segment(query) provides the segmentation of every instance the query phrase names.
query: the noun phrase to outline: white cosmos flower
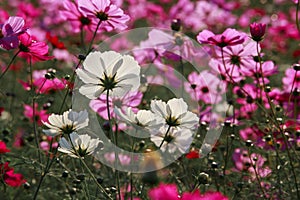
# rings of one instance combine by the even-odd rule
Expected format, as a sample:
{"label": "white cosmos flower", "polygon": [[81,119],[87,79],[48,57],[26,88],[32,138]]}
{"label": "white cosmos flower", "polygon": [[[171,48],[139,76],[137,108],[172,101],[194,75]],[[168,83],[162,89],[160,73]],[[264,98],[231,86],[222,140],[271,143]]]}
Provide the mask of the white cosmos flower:
{"label": "white cosmos flower", "polygon": [[72,157],[77,157],[78,159],[78,155],[81,157],[92,154],[98,146],[98,145],[103,142],[101,141],[97,138],[96,139],[92,139],[88,134],[80,135],[79,135],[75,132],[74,132],[70,134],[70,138],[72,142],[72,143],[63,137],[60,139],[59,144],[58,151],[65,153],[71,156]]}
{"label": "white cosmos flower", "polygon": [[114,110],[117,115],[123,120],[127,122],[132,124],[132,125],[145,128],[150,127],[159,127],[163,125],[163,121],[162,121],[157,118],[155,114],[148,110],[140,110],[136,113],[133,112],[131,107],[126,107],[128,108],[124,111],[126,112],[124,114],[121,109],[117,107],[115,107]]}
{"label": "white cosmos flower", "polygon": [[199,119],[196,114],[192,113],[193,112],[188,111],[188,106],[181,97],[180,99],[177,98],[173,98],[166,103],[161,100],[152,100],[151,103],[151,111],[158,115],[160,117],[164,119],[166,125],[173,127],[175,127],[191,129],[195,128],[198,124],[199,123]]}
{"label": "white cosmos flower", "polygon": [[62,115],[52,114],[48,117],[48,122],[44,122],[42,123],[50,129],[44,129],[43,131],[46,135],[54,137],[54,136],[62,134],[70,134],[73,132],[88,126],[89,119],[88,118],[88,113],[86,110],[78,112],[72,111],[70,108],[70,110],[63,113]]}
{"label": "white cosmos flower", "polygon": [[[189,148],[193,140],[193,136],[192,132],[188,129],[177,129],[173,127],[172,126],[169,130],[165,127],[161,127],[158,132],[158,134],[152,135],[151,136],[150,140],[165,153],[166,149],[169,153],[173,153],[177,150],[181,152],[181,153],[185,153]],[[163,144],[160,143],[164,142],[163,143]],[[167,137],[166,135],[167,132]]]}
{"label": "white cosmos flower", "polygon": [[116,52],[112,51],[102,52],[96,51],[90,53],[86,58],[83,63],[83,69],[77,69],[76,72],[79,77],[84,83],[84,85],[80,87],[79,92],[85,96],[90,99],[95,99],[99,97],[104,91],[108,91],[110,96],[115,97],[120,97],[124,96],[127,92],[131,91],[135,91],[139,88],[140,84],[140,67],[133,57],[128,55],[122,55]]}

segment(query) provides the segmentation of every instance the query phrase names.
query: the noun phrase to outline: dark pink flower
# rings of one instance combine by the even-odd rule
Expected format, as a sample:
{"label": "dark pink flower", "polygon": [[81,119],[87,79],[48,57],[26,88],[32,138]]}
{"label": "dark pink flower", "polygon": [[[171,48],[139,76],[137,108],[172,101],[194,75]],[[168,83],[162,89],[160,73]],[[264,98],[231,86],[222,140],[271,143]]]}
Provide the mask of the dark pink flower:
{"label": "dark pink flower", "polygon": [[32,105],[26,105],[25,103],[24,108],[24,116],[28,118],[31,122],[33,122],[33,118],[35,118],[35,119],[38,124],[38,125],[42,125],[43,123],[41,122],[47,122],[48,120],[49,114],[45,113],[48,111],[44,110],[38,110],[38,104],[35,104],[35,110],[33,111]]}
{"label": "dark pink flower", "polygon": [[13,17],[9,17],[9,19],[2,24],[0,24],[0,47],[1,47],[7,50],[13,49],[18,47],[19,43],[18,35],[19,35],[25,31],[27,29],[23,28],[25,23],[23,18],[14,16]]}
{"label": "dark pink flower", "polygon": [[[36,89],[36,93],[42,93],[46,94],[52,91],[61,90],[65,89],[67,86],[67,81],[63,79],[56,78],[47,79],[45,76],[46,73],[47,75],[47,70],[36,70],[34,71],[33,72],[33,77],[32,75],[33,81],[33,85],[34,85]],[[25,82],[21,80],[18,82],[20,82],[25,90],[29,90],[31,89],[30,84],[29,82]]]}
{"label": "dark pink flower", "polygon": [[253,22],[255,23],[250,24],[250,30],[251,36],[254,41],[258,42],[262,40],[265,34],[266,26],[266,24],[259,23]]}
{"label": "dark pink flower", "polygon": [[196,190],[196,191],[192,193],[188,193],[188,192],[183,193],[181,200],[228,200],[228,198],[221,193],[219,192],[214,192],[210,191],[205,193],[206,194],[200,194],[199,190]]}
{"label": "dark pink flower", "polygon": [[95,30],[98,24],[99,23],[100,23],[99,30],[104,30],[109,31],[116,30],[114,29],[122,30],[127,28],[126,22],[130,19],[128,15],[124,14],[123,10],[122,10],[115,5],[113,4],[108,0],[78,0],[78,4],[79,10],[82,13],[91,20],[93,25],[95,26]]}
{"label": "dark pink flower", "polygon": [[11,151],[8,149],[7,150],[6,144],[2,141],[0,139],[0,154],[6,153]]}
{"label": "dark pink flower", "polygon": [[218,46],[222,48],[226,46],[233,46],[238,44],[242,44],[245,40],[247,36],[246,34],[238,32],[237,30],[229,28],[227,28],[222,34],[218,34],[216,35],[212,32],[208,30],[204,30],[198,34],[197,38],[198,42],[202,43],[203,44],[209,44]]}
{"label": "dark pink flower", "polygon": [[22,174],[14,173],[14,169],[13,168],[8,166],[10,164],[7,162],[3,164],[0,164],[0,175],[5,183],[10,186],[13,187],[18,187],[22,185],[22,184],[26,182],[23,178],[23,176]]}
{"label": "dark pink flower", "polygon": [[53,57],[48,56],[48,46],[47,44],[43,42],[39,42],[35,40],[32,36],[27,33],[24,33],[19,36],[20,43],[19,48],[21,52],[19,55],[27,59],[27,61],[31,60],[32,62],[39,61],[43,61],[51,59]]}
{"label": "dark pink flower", "polygon": [[174,184],[161,184],[157,187],[152,189],[150,189],[148,193],[150,200],[178,200],[180,199],[179,196],[176,185]]}

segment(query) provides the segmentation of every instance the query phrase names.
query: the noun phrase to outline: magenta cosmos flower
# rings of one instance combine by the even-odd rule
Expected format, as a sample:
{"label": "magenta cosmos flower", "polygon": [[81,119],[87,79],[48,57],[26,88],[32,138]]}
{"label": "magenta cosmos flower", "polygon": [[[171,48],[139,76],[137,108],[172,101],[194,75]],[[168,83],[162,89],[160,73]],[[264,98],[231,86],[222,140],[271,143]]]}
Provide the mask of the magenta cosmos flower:
{"label": "magenta cosmos flower", "polygon": [[7,50],[13,49],[18,47],[19,43],[18,35],[22,33],[27,29],[23,28],[25,23],[23,18],[12,16],[14,17],[9,17],[9,19],[2,24],[0,24],[0,47],[1,47]]}
{"label": "magenta cosmos flower", "polygon": [[208,30],[204,30],[198,34],[197,38],[198,42],[202,43],[203,44],[209,44],[218,46],[222,48],[226,46],[233,46],[238,44],[242,44],[245,40],[247,36],[246,34],[238,32],[237,30],[229,28],[227,28],[222,34],[218,34],[216,35],[212,32]]}
{"label": "magenta cosmos flower", "polygon": [[21,51],[20,56],[26,58],[28,62],[30,59],[32,62],[37,61],[43,61],[48,60],[52,58],[51,56],[48,56],[48,46],[47,44],[43,42],[39,42],[35,40],[32,36],[27,33],[24,33],[19,36],[20,43],[19,47],[20,51]]}
{"label": "magenta cosmos flower", "polygon": [[103,30],[110,31],[117,29],[122,30],[127,28],[126,22],[130,19],[128,15],[124,14],[123,10],[122,10],[115,5],[113,4],[108,0],[78,0],[78,5],[79,9],[84,15],[90,19],[91,19],[93,25],[97,27],[100,22],[99,30]]}

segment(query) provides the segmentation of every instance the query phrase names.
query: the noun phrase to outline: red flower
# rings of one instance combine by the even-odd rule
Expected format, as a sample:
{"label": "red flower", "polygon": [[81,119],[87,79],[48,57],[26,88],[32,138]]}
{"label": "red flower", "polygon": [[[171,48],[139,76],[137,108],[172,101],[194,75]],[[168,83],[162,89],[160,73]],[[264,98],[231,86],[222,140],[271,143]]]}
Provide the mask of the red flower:
{"label": "red flower", "polygon": [[2,141],[0,139],[0,154],[6,153],[7,152],[11,152],[9,151],[11,150],[7,149],[6,144]]}
{"label": "red flower", "polygon": [[59,40],[57,36],[56,35],[52,36],[49,32],[47,32],[46,37],[48,41],[52,44],[54,48],[62,49],[66,49],[64,43],[60,41]]}
{"label": "red flower", "polygon": [[0,174],[4,182],[8,185],[12,187],[18,187],[22,185],[22,184],[26,182],[23,178],[23,176],[22,174],[14,173],[14,169],[8,166],[9,163],[7,162],[4,164],[0,164]]}
{"label": "red flower", "polygon": [[37,61],[43,61],[48,60],[52,58],[51,56],[48,56],[48,46],[46,43],[42,42],[38,42],[35,40],[34,40],[32,36],[27,33],[25,33],[21,35],[20,34],[19,39],[21,43],[19,46],[20,52],[21,50],[20,56],[26,58],[29,62],[30,58],[32,62]]}
{"label": "red flower", "polygon": [[200,151],[194,148],[192,149],[191,149],[189,153],[186,154],[186,158],[191,159],[195,159],[200,158],[199,152]]}

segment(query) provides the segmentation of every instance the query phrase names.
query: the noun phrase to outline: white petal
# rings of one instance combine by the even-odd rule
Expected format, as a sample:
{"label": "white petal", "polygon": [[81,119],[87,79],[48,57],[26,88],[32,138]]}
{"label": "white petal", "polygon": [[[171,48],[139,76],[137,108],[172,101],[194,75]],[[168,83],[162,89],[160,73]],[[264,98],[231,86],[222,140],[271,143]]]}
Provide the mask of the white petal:
{"label": "white petal", "polygon": [[81,80],[85,83],[99,84],[100,83],[100,79],[99,78],[101,77],[98,77],[93,74],[89,73],[89,72],[82,69],[78,69],[77,68],[76,73]]}
{"label": "white petal", "polygon": [[166,107],[167,104],[161,100],[152,100],[150,105],[151,109],[151,111],[160,116],[164,118],[168,116],[167,112]]}
{"label": "white petal", "polygon": [[101,77],[105,70],[105,65],[104,67],[100,60],[100,57],[104,56],[103,55],[101,52],[97,51],[89,53],[87,57],[86,58],[83,63],[84,69],[93,74],[96,76]]}
{"label": "white petal", "polygon": [[171,111],[173,117],[177,118],[182,114],[187,112],[188,107],[187,105],[182,98],[178,99],[179,98],[174,98],[170,100],[167,103],[167,104],[169,107]]}
{"label": "white petal", "polygon": [[99,96],[96,96],[97,94],[102,93],[104,89],[103,87],[98,85],[87,84],[82,86],[81,86],[79,90],[80,93],[90,99],[95,99]]}

